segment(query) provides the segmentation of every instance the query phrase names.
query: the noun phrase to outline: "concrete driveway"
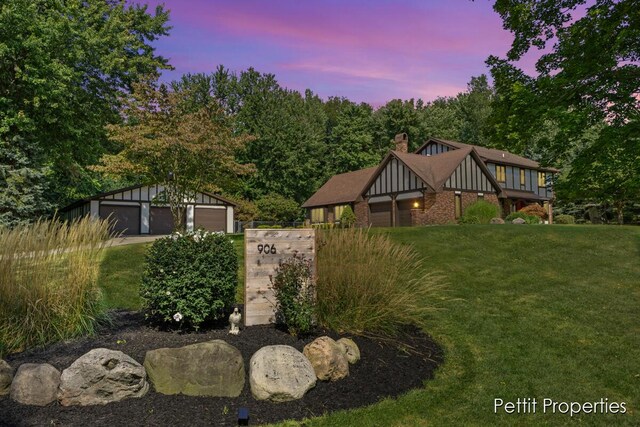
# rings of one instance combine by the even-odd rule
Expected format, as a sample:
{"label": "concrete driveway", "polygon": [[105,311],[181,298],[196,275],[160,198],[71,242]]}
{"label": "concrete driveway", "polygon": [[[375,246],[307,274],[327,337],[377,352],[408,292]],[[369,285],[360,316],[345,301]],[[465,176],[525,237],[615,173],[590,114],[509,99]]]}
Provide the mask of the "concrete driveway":
{"label": "concrete driveway", "polygon": [[144,243],[151,242],[157,239],[166,236],[164,235],[147,235],[143,236],[124,236],[112,239],[108,243],[109,246],[119,246],[131,244]]}

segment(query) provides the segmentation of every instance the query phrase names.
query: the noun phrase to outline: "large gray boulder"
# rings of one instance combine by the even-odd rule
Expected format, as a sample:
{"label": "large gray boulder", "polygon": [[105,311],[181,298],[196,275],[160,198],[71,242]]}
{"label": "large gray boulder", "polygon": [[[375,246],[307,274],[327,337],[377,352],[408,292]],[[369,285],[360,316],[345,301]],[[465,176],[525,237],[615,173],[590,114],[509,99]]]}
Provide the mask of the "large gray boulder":
{"label": "large gray boulder", "polygon": [[164,348],[148,351],[145,356],[144,367],[157,392],[164,394],[171,395],[180,393],[191,396],[236,397],[241,394],[245,381],[245,371],[243,358],[239,350],[222,340],[214,340],[209,342],[199,343],[179,348]]}
{"label": "large gray boulder", "polygon": [[312,365],[316,375],[319,380],[337,381],[349,375],[349,364],[341,346],[336,343],[333,339],[327,336],[323,336],[316,339],[312,342],[304,347],[303,353],[308,358]]}
{"label": "large gray boulder", "polygon": [[10,397],[14,400],[22,404],[44,406],[56,400],[57,393],[60,382],[60,373],[56,368],[49,364],[32,364],[28,363],[20,365],[12,381]]}
{"label": "large gray boulder", "polygon": [[361,357],[359,348],[355,342],[351,339],[347,338],[340,338],[337,342],[346,358],[350,364],[354,364],[358,362]]}
{"label": "large gray boulder", "polygon": [[526,224],[526,221],[522,218],[516,218],[512,220],[512,224]]}
{"label": "large gray boulder", "polygon": [[505,222],[502,218],[498,217],[495,217],[490,220],[490,224],[505,224]]}
{"label": "large gray boulder", "polygon": [[285,345],[264,346],[251,357],[249,372],[249,378],[252,395],[259,400],[269,400],[275,402],[283,402],[302,398],[307,391],[316,385],[316,376],[310,361],[301,353],[293,347]]}
{"label": "large gray boulder", "polygon": [[58,394],[58,399],[63,406],[78,405],[84,406],[89,405],[103,405],[108,403],[120,401],[124,399],[142,397],[147,393],[149,386],[146,380],[146,374],[144,368],[136,361],[122,352],[99,347],[90,351],[79,358],[70,366],[62,372],[60,386]]}
{"label": "large gray boulder", "polygon": [[13,378],[14,371],[10,365],[5,361],[0,358],[0,396],[6,395],[10,393],[10,388]]}

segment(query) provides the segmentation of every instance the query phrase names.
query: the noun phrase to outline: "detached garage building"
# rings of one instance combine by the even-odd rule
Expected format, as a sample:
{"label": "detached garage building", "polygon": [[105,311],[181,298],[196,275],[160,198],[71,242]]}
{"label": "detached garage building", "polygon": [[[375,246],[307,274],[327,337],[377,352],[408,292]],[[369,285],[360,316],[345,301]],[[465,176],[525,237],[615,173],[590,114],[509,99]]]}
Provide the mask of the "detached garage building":
{"label": "detached garage building", "polygon": [[[155,204],[156,196],[164,191],[164,186],[158,185],[129,187],[101,194],[81,200],[66,207],[61,210],[61,216],[67,219],[72,219],[87,215],[96,218],[106,219],[110,218],[114,220],[113,231],[127,235],[149,235],[170,234],[173,230],[173,219],[169,206]],[[228,233],[233,233],[234,207],[233,203],[217,195],[203,192],[197,194],[196,199],[186,205],[186,231],[203,228],[209,231],[222,231]]]}

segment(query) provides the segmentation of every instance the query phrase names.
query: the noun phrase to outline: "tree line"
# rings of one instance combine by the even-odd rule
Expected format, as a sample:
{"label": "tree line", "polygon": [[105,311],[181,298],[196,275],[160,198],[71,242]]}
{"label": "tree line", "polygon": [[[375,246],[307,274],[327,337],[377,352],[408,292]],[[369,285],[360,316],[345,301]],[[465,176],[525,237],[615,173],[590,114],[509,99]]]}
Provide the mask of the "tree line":
{"label": "tree line", "polygon": [[[300,216],[299,206],[332,175],[376,165],[391,147],[394,134],[407,132],[411,151],[430,136],[508,150],[562,169],[557,185],[559,199],[569,201],[588,199],[613,205],[621,216],[626,202],[640,199],[640,146],[638,142],[639,45],[637,0],[592,2],[583,18],[574,19],[570,13],[586,1],[570,0],[562,10],[552,2],[496,1],[494,7],[515,37],[507,58],[488,58],[493,86],[485,75],[470,78],[465,92],[427,102],[420,99],[392,100],[377,108],[342,97],[321,98],[309,89],[302,93],[281,86],[275,76],[250,68],[236,73],[221,65],[210,73],[188,74],[173,82],[159,83],[158,75],[171,64],[152,48],[153,41],[170,33],[168,11],[113,0],[104,2],[7,0],[0,9],[0,224],[11,225],[49,214],[77,199],[131,184],[164,181],[173,191],[166,196],[179,199],[198,190],[218,191],[238,202],[240,219],[292,220]],[[538,76],[529,76],[514,65],[530,48],[551,46],[537,63]]]}

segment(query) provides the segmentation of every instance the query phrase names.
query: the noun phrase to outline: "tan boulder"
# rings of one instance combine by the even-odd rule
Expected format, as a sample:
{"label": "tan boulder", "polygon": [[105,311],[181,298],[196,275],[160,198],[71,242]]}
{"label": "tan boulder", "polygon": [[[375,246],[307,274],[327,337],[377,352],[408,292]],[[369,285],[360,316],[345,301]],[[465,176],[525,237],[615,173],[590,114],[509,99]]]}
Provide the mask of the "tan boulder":
{"label": "tan boulder", "polygon": [[327,336],[323,336],[318,338],[304,347],[303,353],[310,361],[314,369],[317,379],[325,381],[337,381],[349,375],[349,364],[341,346],[336,343],[333,339]]}
{"label": "tan boulder", "polygon": [[351,339],[347,338],[342,338],[337,341],[337,343],[341,348],[345,356],[350,364],[354,364],[358,362],[361,357],[359,348],[355,342]]}

